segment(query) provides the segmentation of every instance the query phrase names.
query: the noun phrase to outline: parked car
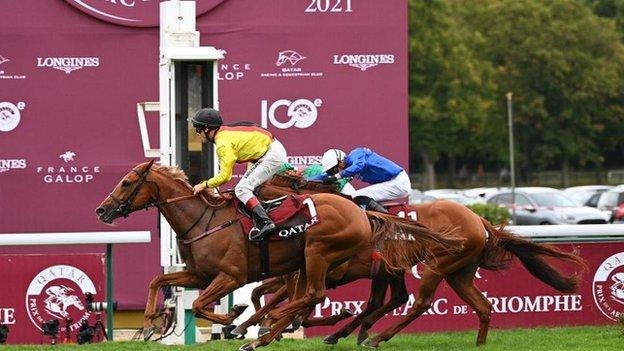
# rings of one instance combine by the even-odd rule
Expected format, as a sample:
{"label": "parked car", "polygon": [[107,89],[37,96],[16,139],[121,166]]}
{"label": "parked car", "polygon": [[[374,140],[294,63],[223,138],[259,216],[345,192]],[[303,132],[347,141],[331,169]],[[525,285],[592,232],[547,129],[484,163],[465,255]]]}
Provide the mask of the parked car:
{"label": "parked car", "polygon": [[463,194],[469,197],[483,199],[483,203],[484,201],[485,203],[484,199],[488,197],[489,195],[502,190],[506,190],[508,188],[486,187],[478,187],[480,188],[465,189],[463,190]]}
{"label": "parked car", "polygon": [[597,209],[605,212],[609,217],[609,222],[624,222],[624,185],[620,185],[604,192],[601,194],[597,203]]}
{"label": "parked car", "polygon": [[564,193],[581,205],[593,207],[597,207],[598,200],[601,194],[606,191],[613,188],[613,186],[605,185],[588,185],[586,186],[577,186],[564,189]]}
{"label": "parked car", "polygon": [[414,189],[413,188],[409,196],[409,204],[411,205],[427,203],[436,201],[437,199],[434,197],[423,194],[420,190]]}
{"label": "parked car", "polygon": [[438,193],[438,194],[431,196],[437,200],[447,200],[456,202],[465,205],[471,205],[477,203],[484,203],[484,200],[481,198],[476,198],[467,196],[461,193]]}
{"label": "parked car", "polygon": [[492,194],[486,199],[487,203],[492,203],[507,207],[511,211],[515,207],[516,213],[516,224],[521,225],[567,224],[602,224],[607,223],[607,219],[602,212],[594,208],[579,205],[574,201],[566,196],[562,191],[553,188],[539,187],[521,187],[516,189],[515,200],[515,205],[512,202],[512,194],[511,190],[505,190]]}

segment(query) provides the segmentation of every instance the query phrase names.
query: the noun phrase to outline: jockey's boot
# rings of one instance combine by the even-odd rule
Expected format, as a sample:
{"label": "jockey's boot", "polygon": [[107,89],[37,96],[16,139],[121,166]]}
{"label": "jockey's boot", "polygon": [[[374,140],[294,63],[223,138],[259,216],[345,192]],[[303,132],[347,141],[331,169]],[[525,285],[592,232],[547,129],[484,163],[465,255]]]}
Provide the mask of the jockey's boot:
{"label": "jockey's boot", "polygon": [[378,202],[372,199],[371,199],[367,206],[367,209],[375,211],[384,213],[388,213],[387,209],[382,205]]}
{"label": "jockey's boot", "polygon": [[249,240],[254,241],[260,241],[264,239],[269,233],[273,231],[276,227],[272,220],[268,216],[264,208],[259,204],[258,204],[252,208],[252,211],[255,228],[252,229],[249,234]]}

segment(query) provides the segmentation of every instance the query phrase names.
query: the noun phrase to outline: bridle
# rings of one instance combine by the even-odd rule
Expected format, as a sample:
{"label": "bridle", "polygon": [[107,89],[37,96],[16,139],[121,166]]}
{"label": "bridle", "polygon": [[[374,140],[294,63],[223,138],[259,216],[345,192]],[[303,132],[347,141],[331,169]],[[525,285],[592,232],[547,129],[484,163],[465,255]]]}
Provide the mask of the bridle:
{"label": "bridle", "polygon": [[137,196],[144,183],[146,183],[146,179],[149,172],[151,168],[151,163],[147,170],[143,173],[141,173],[134,168],[132,172],[136,173],[139,178],[139,180],[135,187],[127,198],[123,201],[114,196],[113,193],[108,194],[111,199],[117,206],[116,212],[120,213],[126,219],[130,213],[143,209],[147,209],[154,206],[159,207],[158,203],[151,201],[142,206],[137,208],[133,208],[132,204]]}
{"label": "bridle", "polygon": [[[131,170],[140,178],[128,197],[123,201],[116,197],[112,193],[108,194],[111,199],[117,206],[116,212],[126,218],[133,212],[154,207],[161,211],[161,206],[168,204],[193,198],[197,196],[196,194],[186,195],[178,197],[172,198],[157,202],[153,198],[145,204],[139,207],[131,207],[140,190],[145,183],[148,183],[147,176],[151,170],[152,162],[149,165],[145,172],[141,173],[135,168]],[[209,201],[205,200],[206,205],[202,213],[199,217],[187,230],[176,236],[179,241],[184,244],[189,244],[227,227],[239,220],[240,216],[206,231],[197,237],[190,239],[184,239],[189,232],[198,225],[201,220],[205,215],[209,208],[214,208],[206,226],[208,228],[217,210],[223,206],[229,200],[224,197],[223,201],[217,204],[213,204]],[[155,183],[157,190],[158,195],[160,191],[157,183]],[[159,197],[156,194],[156,199]]]}

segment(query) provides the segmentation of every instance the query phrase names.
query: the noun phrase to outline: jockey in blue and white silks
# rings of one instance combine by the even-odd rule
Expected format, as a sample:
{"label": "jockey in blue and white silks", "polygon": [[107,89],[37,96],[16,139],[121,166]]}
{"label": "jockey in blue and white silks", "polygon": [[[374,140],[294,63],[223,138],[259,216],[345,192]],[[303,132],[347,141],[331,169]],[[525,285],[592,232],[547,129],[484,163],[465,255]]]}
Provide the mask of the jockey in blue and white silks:
{"label": "jockey in blue and white silks", "polygon": [[386,210],[377,202],[398,199],[408,196],[411,190],[411,185],[408,174],[400,166],[388,159],[383,157],[367,148],[359,147],[354,149],[347,155],[342,151],[337,149],[327,150],[324,154],[321,163],[327,177],[323,178],[323,183],[332,183],[342,178],[349,177],[357,178],[371,185],[358,190],[353,194],[354,201],[364,208],[381,211]]}

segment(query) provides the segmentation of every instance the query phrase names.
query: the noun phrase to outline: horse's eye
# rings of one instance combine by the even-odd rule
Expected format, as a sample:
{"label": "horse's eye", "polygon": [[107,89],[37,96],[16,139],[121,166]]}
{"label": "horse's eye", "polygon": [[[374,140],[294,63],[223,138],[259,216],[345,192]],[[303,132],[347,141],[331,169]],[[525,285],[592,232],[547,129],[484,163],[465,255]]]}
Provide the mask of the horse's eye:
{"label": "horse's eye", "polygon": [[127,180],[123,180],[121,185],[123,186],[121,187],[128,188],[126,187],[130,186],[131,182]]}

